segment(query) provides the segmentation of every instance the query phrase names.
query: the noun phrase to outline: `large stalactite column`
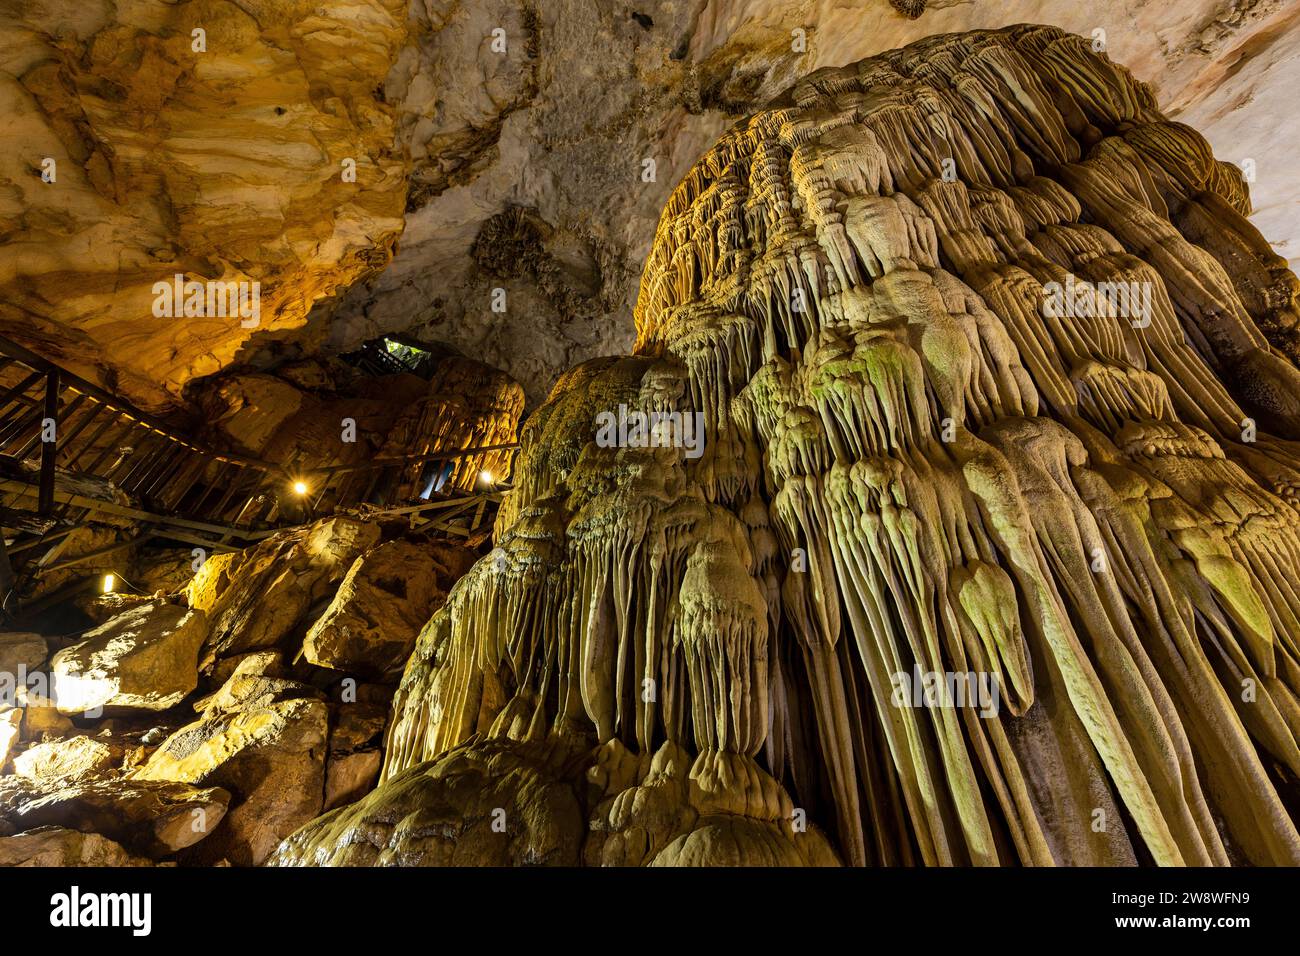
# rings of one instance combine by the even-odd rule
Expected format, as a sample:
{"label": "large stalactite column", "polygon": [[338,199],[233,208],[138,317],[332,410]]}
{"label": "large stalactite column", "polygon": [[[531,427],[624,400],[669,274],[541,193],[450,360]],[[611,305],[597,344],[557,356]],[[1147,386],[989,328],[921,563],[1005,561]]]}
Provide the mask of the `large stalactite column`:
{"label": "large stalactite column", "polygon": [[[474,569],[422,634],[397,697],[383,787],[362,803],[315,822],[281,848],[281,862],[353,862],[404,857],[402,811],[475,753],[496,767],[492,780],[544,780],[571,788],[586,811],[582,858],[603,863],[829,862],[819,823],[842,859],[855,864],[1297,864],[1300,841],[1284,795],[1297,795],[1300,668],[1300,385],[1296,279],[1251,226],[1245,184],[1191,129],[1164,120],[1147,89],[1080,39],[1043,26],[938,37],[841,69],[820,71],[726,134],[677,187],[662,216],[637,303],[638,357],[590,362],[569,373],[524,430],[517,489],[499,516],[497,550]],[[600,422],[621,409],[702,418],[703,444],[601,440]],[[534,823],[553,803],[514,791]],[[360,857],[350,833],[384,845]]]}

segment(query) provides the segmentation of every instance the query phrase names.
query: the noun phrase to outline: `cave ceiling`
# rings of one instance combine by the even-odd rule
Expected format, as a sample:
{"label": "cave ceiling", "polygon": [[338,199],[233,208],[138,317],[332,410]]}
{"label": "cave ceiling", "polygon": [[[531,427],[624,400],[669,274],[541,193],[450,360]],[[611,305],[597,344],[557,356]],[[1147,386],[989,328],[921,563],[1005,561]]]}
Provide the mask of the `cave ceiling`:
{"label": "cave ceiling", "polygon": [[[1221,158],[1250,166],[1253,221],[1283,257],[1294,258],[1300,188],[1293,131],[1275,124],[1300,76],[1296,4],[1213,0],[914,4],[708,0],[621,4],[514,0],[237,3],[209,0],[171,6],[53,3],[7,12],[0,85],[13,132],[60,161],[58,191],[40,180],[42,158],[8,150],[3,157],[0,331],[61,354],[64,363],[159,410],[175,404],[190,383],[233,365],[273,366],[287,358],[343,352],[386,332],[407,332],[499,367],[523,383],[531,406],[541,401],[560,372],[585,358],[628,350],[640,274],[664,200],[694,161],[724,130],[804,75],[895,48],[927,35],[1025,22],[1046,22],[1090,38],[1151,85],[1168,116],[1200,129]],[[177,273],[262,283],[257,324],[154,315],[152,285]],[[216,58],[193,50],[199,26]]]}

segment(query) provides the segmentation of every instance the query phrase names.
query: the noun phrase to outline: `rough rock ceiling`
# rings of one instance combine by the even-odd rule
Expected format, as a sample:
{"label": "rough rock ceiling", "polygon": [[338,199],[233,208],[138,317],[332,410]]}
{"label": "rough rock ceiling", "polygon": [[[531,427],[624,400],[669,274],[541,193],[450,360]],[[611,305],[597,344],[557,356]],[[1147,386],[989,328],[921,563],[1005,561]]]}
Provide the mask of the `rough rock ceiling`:
{"label": "rough rock ceiling", "polygon": [[[0,163],[0,331],[154,409],[178,395],[188,381],[225,368],[258,329],[300,327],[313,303],[386,264],[401,229],[407,166],[395,142],[394,110],[375,97],[407,36],[403,0],[87,4],[60,0],[41,4],[7,4],[0,14],[0,105],[6,118],[6,138],[23,148],[5,149]],[[195,280],[260,282],[258,319],[186,313],[184,305],[156,313],[154,284],[179,273]],[[343,180],[344,160],[355,162],[357,183]],[[54,160],[50,182],[42,177],[46,158]]]}
{"label": "rough rock ceiling", "polygon": [[[187,382],[238,361],[273,362],[286,354],[350,348],[381,331],[406,330],[449,343],[516,376],[536,403],[560,371],[582,358],[626,350],[638,276],[661,204],[692,161],[730,124],[812,69],[850,62],[929,34],[1029,21],[1051,23],[1086,36],[1102,28],[1110,54],[1154,86],[1172,116],[1195,124],[1227,160],[1255,159],[1257,223],[1288,255],[1300,187],[1290,136],[1275,123],[1300,78],[1296,2],[1058,2],[901,4],[914,18],[882,0],[864,2],[579,2],[340,0],[323,4],[208,1],[161,5],[57,1],[0,15],[0,87],[13,135],[31,147],[1,156],[0,332],[20,336],[155,408],[179,394]],[[258,279],[264,285],[259,325],[248,330],[221,318],[152,316],[152,284],[179,271],[206,279]],[[57,185],[40,181],[46,154],[60,160]],[[338,168],[345,157],[357,161],[357,183],[344,182]],[[193,29],[206,30],[206,53],[193,51]],[[495,288],[506,289],[506,312],[492,311]],[[643,181],[644,160],[655,160],[654,180]],[[495,30],[504,31],[505,51],[493,50]]]}
{"label": "rough rock ceiling", "polygon": [[[413,6],[412,45],[404,51],[387,84],[415,163],[407,226],[396,261],[374,284],[356,288],[338,312],[331,336],[336,345],[351,344],[380,330],[414,327],[516,375],[536,402],[561,370],[584,358],[626,350],[638,278],[662,204],[686,170],[723,130],[807,73],[900,47],[923,35],[1028,22],[1050,23],[1091,38],[1101,28],[1111,57],[1151,84],[1171,117],[1195,125],[1227,161],[1256,158],[1257,178],[1251,189],[1257,224],[1284,255],[1294,255],[1300,171],[1289,159],[1291,137],[1276,128],[1290,90],[1300,83],[1300,4],[1280,2],[1009,2],[931,3],[918,19],[909,19],[882,0],[862,2],[759,2],[525,3],[490,0],[478,3],[427,3]],[[527,236],[496,261],[482,253],[483,238],[511,232],[495,219],[508,207],[519,207]],[[512,43],[505,55],[492,54],[485,39],[497,25],[505,28]],[[491,289],[507,288],[507,313],[491,312]],[[656,160],[655,182],[642,182],[642,162]],[[806,52],[794,52],[796,27],[805,30]]]}

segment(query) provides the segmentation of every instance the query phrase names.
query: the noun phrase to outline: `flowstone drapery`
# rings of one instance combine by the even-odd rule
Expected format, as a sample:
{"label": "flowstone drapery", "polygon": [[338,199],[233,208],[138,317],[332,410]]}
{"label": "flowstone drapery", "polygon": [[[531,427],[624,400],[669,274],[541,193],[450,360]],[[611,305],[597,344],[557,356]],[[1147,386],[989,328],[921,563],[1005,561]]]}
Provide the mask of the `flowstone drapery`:
{"label": "flowstone drapery", "polygon": [[[938,37],[841,69],[819,71],[724,136],[681,183],[666,206],[640,286],[637,356],[593,361],[569,372],[525,427],[515,486],[498,519],[497,549],[470,572],[422,633],[397,696],[382,786],[365,800],[316,820],[280,847],[277,863],[430,862],[429,842],[482,849],[493,862],[973,864],[1296,864],[1300,713],[1300,377],[1296,279],[1249,223],[1246,184],[1192,129],[1164,120],[1147,90],[1081,39],[1046,26]],[[603,441],[598,423],[624,406],[663,424]],[[459,761],[510,792],[456,798]],[[703,415],[703,455],[686,455],[680,422]]]}

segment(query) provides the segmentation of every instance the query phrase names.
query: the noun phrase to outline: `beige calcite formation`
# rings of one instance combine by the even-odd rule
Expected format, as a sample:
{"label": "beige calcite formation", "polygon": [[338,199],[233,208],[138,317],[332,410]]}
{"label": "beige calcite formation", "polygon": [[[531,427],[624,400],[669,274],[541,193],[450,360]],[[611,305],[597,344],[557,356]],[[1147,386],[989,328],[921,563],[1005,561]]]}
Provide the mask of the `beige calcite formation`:
{"label": "beige calcite formation", "polygon": [[151,860],[132,854],[119,844],[95,833],[85,833],[59,826],[37,827],[20,834],[0,838],[0,867],[134,867],[155,865]]}
{"label": "beige calcite formation", "polygon": [[356,675],[379,676],[401,671],[419,632],[434,610],[445,602],[448,588],[470,567],[469,554],[459,549],[396,539],[380,545],[357,558],[336,591],[330,605],[308,630],[302,646],[303,658],[313,664]]}
{"label": "beige calcite formation", "polygon": [[[646,0],[632,8],[561,0],[420,0],[331,0],[325,3],[81,4],[63,1],[3,12],[5,113],[17,148],[5,158],[0,263],[0,331],[61,354],[78,372],[121,386],[146,404],[169,404],[186,382],[283,346],[345,352],[382,331],[417,331],[508,371],[538,404],[560,371],[586,358],[628,349],[638,278],[660,208],[695,158],[736,118],[756,110],[800,76],[881,53],[928,35],[1030,21],[1054,24],[1100,44],[1157,89],[1171,116],[1199,128],[1232,163],[1254,162],[1256,221],[1284,255],[1295,258],[1294,209],[1300,178],[1286,117],[1300,73],[1295,5],[1282,0],[1111,0],[900,4],[830,0]],[[153,284],[179,272],[195,280],[260,281],[261,322],[251,330],[226,317],[154,317]],[[356,182],[343,181],[342,162],[356,160]],[[495,289],[507,292],[507,310],[492,311]],[[45,159],[55,160],[55,182],[41,181]],[[204,29],[204,52],[196,52],[195,29]]]}
{"label": "beige calcite formation", "polygon": [[[508,375],[480,362],[453,356],[438,361],[424,393],[399,415],[380,450],[379,458],[396,458],[406,455],[419,456],[512,444],[517,441],[519,423],[525,404],[524,388]],[[508,474],[512,453],[506,450],[454,458],[443,492],[485,490],[484,472],[497,480]],[[424,494],[430,471],[436,473],[446,464],[440,461],[410,468],[401,473],[396,492],[404,499]]]}
{"label": "beige calcite formation", "polygon": [[[494,551],[463,578],[420,635],[395,699],[382,785],[371,795],[300,830],[276,852],[277,863],[515,861],[502,846],[467,834],[433,853],[419,825],[421,805],[476,821],[483,805],[441,777],[449,761],[481,765],[485,790],[524,765],[542,781],[584,781],[582,860],[628,864],[844,863],[890,865],[1271,865],[1300,863],[1300,838],[1285,796],[1300,770],[1300,608],[1290,574],[1300,563],[1300,383],[1296,278],[1248,220],[1248,184],[1190,128],[1167,120],[1149,89],[1078,36],[1027,26],[944,36],[809,77],[726,133],[683,179],[665,205],[637,298],[638,355],[589,361],[560,377],[550,400],[525,423],[513,491],[499,513]],[[570,833],[564,800],[541,798],[506,834],[531,840],[545,812]],[[615,430],[609,420],[629,410],[659,423]]]}
{"label": "beige calcite formation", "polygon": [[657,751],[634,754],[616,740],[608,741],[596,755],[587,777],[602,796],[589,822],[591,833],[584,846],[584,864],[592,866],[838,866],[840,861],[834,849],[819,831],[806,832],[790,798],[775,780],[741,757],[729,754],[711,754],[707,768],[680,744],[666,743]]}
{"label": "beige calcite formation", "polygon": [[584,833],[580,776],[575,776],[571,760],[554,745],[544,743],[516,747],[489,740],[483,744],[454,749],[434,761],[410,767],[367,798],[329,812],[288,838],[267,861],[267,865],[412,866],[571,866],[579,864]]}
{"label": "beige calcite formation", "polygon": [[55,654],[49,663],[55,700],[61,713],[98,715],[117,710],[165,710],[178,703],[197,686],[199,649],[208,635],[206,616],[201,609],[184,607],[161,600],[152,600],[125,611],[84,634],[82,641]]}
{"label": "beige calcite formation", "polygon": [[[48,353],[79,373],[117,387],[147,406],[167,406],[187,381],[228,366],[250,338],[302,326],[310,306],[384,267],[403,228],[408,162],[396,143],[394,110],[385,100],[384,81],[408,35],[404,0],[344,0],[237,3],[226,0],[179,4],[59,2],[8,8],[0,17],[3,45],[0,96],[15,148],[6,150],[0,175],[8,185],[0,199],[0,331]],[[179,274],[195,282],[259,283],[257,317],[225,316],[185,308],[155,315],[156,285]]]}

